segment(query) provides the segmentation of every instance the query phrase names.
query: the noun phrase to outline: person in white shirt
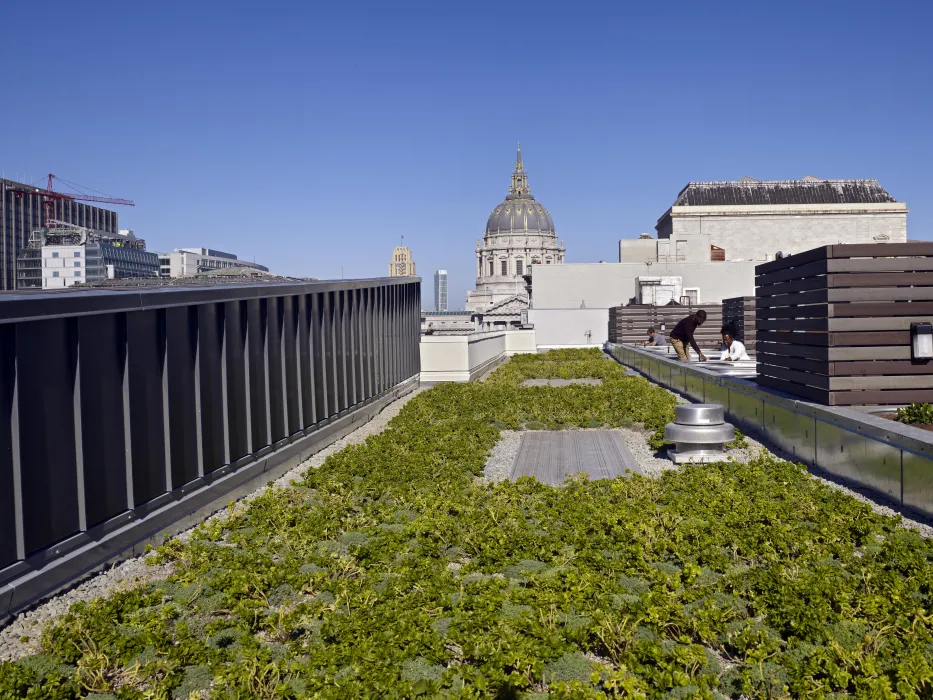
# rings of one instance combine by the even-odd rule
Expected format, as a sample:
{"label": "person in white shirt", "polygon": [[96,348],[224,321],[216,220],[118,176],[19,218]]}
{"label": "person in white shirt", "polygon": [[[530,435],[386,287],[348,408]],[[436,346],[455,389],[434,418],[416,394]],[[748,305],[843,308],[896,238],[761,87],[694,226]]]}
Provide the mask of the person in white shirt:
{"label": "person in white shirt", "polygon": [[735,338],[736,331],[730,324],[721,328],[721,333],[723,341],[723,346],[720,361],[729,361],[750,360],[745,348],[744,344],[739,341]]}

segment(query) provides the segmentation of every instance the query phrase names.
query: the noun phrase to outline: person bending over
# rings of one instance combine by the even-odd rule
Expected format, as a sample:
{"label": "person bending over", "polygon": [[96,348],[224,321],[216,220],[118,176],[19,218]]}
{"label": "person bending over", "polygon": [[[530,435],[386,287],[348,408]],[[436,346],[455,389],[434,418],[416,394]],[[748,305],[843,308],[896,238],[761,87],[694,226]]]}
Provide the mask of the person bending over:
{"label": "person bending over", "polygon": [[745,348],[744,344],[735,338],[736,334],[735,328],[730,324],[722,327],[721,332],[724,347],[720,359],[724,361],[729,361],[750,360]]}
{"label": "person bending over", "polygon": [[690,361],[688,345],[695,350],[701,362],[708,359],[698,347],[694,337],[695,330],[706,321],[707,313],[701,309],[681,320],[670,333],[670,341],[676,352],[679,360],[684,361]]}

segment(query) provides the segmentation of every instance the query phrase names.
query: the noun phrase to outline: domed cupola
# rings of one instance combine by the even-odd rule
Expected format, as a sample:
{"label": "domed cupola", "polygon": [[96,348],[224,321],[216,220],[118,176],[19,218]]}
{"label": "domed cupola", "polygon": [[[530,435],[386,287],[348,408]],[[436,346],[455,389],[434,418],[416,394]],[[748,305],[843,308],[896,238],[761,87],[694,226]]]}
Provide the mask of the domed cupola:
{"label": "domed cupola", "polygon": [[[492,314],[483,322],[487,328],[503,323],[511,327],[518,327],[524,322],[515,305],[527,307],[530,302],[528,280],[534,266],[560,265],[564,263],[565,248],[562,241],[558,241],[551,215],[546,208],[536,201],[530,191],[519,145],[509,193],[501,204],[495,208],[488,218],[484,236],[476,243],[476,289],[467,293],[467,310]],[[500,318],[507,306],[509,319]]]}
{"label": "domed cupola", "polygon": [[503,202],[492,211],[487,222],[486,235],[511,235],[515,234],[548,235],[556,237],[556,233],[551,216],[547,209],[535,200],[530,191],[519,145],[517,152],[516,164],[512,176],[512,182],[509,193]]}

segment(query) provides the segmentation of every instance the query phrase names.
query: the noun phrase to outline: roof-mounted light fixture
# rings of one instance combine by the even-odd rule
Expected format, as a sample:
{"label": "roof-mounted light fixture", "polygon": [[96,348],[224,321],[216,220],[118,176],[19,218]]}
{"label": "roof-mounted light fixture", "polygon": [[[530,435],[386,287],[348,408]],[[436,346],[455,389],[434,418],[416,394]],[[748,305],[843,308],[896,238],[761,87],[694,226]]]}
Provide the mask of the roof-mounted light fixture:
{"label": "roof-mounted light fixture", "polygon": [[920,362],[925,363],[933,359],[933,324],[925,322],[915,322],[910,325],[911,349],[911,357],[913,362]]}

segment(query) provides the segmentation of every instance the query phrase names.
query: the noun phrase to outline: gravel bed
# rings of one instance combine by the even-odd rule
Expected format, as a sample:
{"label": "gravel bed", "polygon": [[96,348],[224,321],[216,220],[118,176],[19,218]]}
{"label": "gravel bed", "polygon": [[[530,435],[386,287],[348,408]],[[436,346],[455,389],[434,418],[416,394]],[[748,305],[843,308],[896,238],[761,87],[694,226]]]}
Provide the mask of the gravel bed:
{"label": "gravel bed", "polygon": [[[904,515],[893,508],[873,500],[871,496],[812,472],[810,472],[810,476],[831,488],[842,492],[866,504],[877,514],[893,517],[901,519],[901,526],[916,531],[923,537],[933,537],[933,525],[929,522],[916,520]],[[795,461],[792,457],[775,450],[771,450],[763,444],[746,435],[745,440],[747,444],[746,448],[730,450],[727,455],[741,462],[757,458],[760,454],[771,455],[790,461]]]}
{"label": "gravel bed", "polygon": [[811,473],[812,477],[832,488],[841,491],[858,500],[869,505],[873,512],[883,515],[901,518],[900,525],[905,528],[917,531],[922,536],[928,538],[933,537],[933,526],[927,522],[918,521],[905,516],[894,509],[876,502],[864,494],[840,484]]}
{"label": "gravel bed", "polygon": [[[481,482],[492,483],[508,479],[520,449],[522,436],[527,431],[502,431],[500,440],[494,447],[487,460]],[[648,444],[649,431],[637,426],[617,428],[636,461],[650,475],[657,475],[666,470],[678,468],[666,456],[666,450],[656,453]],[[811,473],[811,477],[868,505],[874,513],[894,517],[900,517],[902,526],[916,531],[924,537],[933,537],[933,525],[907,517],[890,507],[877,502],[868,496],[843,485]],[[745,435],[745,446],[726,450],[725,457],[742,463],[761,457],[771,455],[786,459],[784,455],[775,455],[761,443]]]}
{"label": "gravel bed", "polygon": [[508,479],[520,449],[524,431],[515,431],[505,430],[500,432],[500,439],[493,448],[487,459],[482,480],[488,483],[493,483]]}
{"label": "gravel bed", "polygon": [[45,625],[60,615],[65,614],[74,603],[100,598],[122,590],[126,590],[168,577],[172,572],[172,565],[152,565],[148,562],[152,555],[143,555],[120,563],[98,574],[78,585],[15,617],[11,623],[0,631],[0,660],[13,660],[40,652],[40,638]]}
{"label": "gravel bed", "polygon": [[[174,570],[171,564],[154,566],[150,564],[151,554],[126,560],[96,574],[70,589],[61,593],[18,615],[5,627],[0,630],[0,660],[15,660],[41,651],[39,644],[43,628],[57,617],[67,612],[74,603],[91,600],[169,577]],[[284,487],[296,480],[308,469],[320,467],[329,456],[352,444],[362,443],[369,437],[384,430],[389,421],[397,415],[405,404],[422,390],[420,388],[393,402],[371,420],[284,474],[273,482],[274,487]],[[237,510],[269,488],[266,483],[237,502]],[[205,522],[227,518],[231,512],[225,507],[206,519]],[[176,537],[186,542],[193,531],[193,526]]]}
{"label": "gravel bed", "polygon": [[602,379],[596,378],[555,379],[527,379],[521,382],[520,386],[525,387],[542,386],[561,387],[576,384],[601,386],[603,383]]}

